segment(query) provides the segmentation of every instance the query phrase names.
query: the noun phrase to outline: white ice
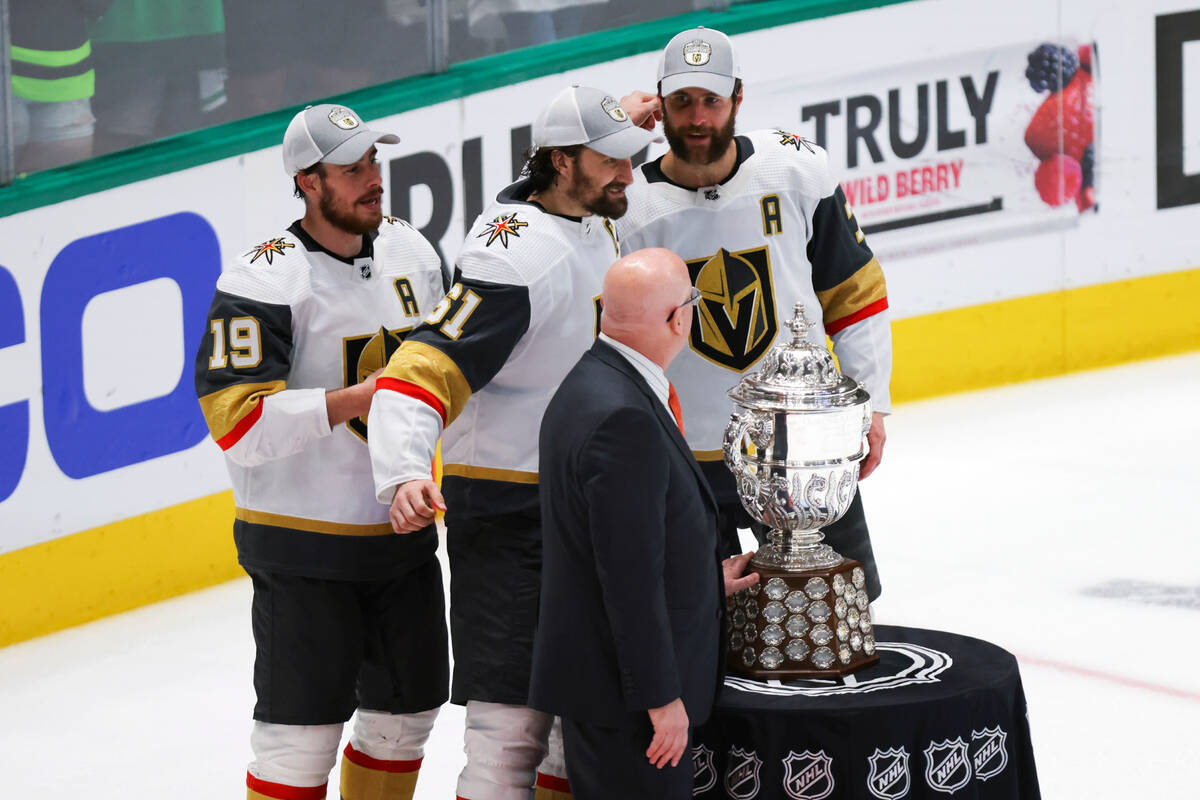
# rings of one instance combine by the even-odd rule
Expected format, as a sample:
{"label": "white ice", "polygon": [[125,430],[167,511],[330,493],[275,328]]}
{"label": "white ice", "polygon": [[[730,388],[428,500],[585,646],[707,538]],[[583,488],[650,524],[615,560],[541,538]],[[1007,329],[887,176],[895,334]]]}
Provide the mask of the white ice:
{"label": "white ice", "polygon": [[[1043,794],[1047,800],[1199,796],[1193,760],[1200,737],[1200,543],[1200,466],[1200,353],[900,406],[890,419],[883,467],[863,484],[868,516],[885,587],[877,615],[882,622],[955,631],[994,641],[1020,658]],[[0,650],[0,798],[127,800],[167,797],[182,800],[243,797],[252,693],[248,579],[238,581]],[[451,798],[461,762],[462,709],[447,705],[438,720],[420,777],[417,798]],[[1146,586],[1129,597],[1095,596],[1089,589]],[[1146,602],[1156,591],[1174,604]]]}

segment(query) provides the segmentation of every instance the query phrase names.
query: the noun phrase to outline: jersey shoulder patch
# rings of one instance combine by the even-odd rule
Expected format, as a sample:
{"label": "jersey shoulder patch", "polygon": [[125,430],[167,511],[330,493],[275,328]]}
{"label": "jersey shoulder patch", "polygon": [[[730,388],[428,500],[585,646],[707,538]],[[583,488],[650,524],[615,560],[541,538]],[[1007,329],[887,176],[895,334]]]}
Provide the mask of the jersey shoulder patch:
{"label": "jersey shoulder patch", "polygon": [[291,305],[311,292],[310,267],[304,246],[289,231],[268,239],[240,252],[236,258],[226,265],[217,285],[220,290],[230,294],[270,303]]}
{"label": "jersey shoulder patch", "polygon": [[290,251],[294,251],[298,245],[288,234],[267,240],[247,250],[242,257],[248,259],[247,264],[254,264],[261,259],[268,265],[272,265],[276,257],[281,259],[287,256]]}
{"label": "jersey shoulder patch", "polygon": [[469,233],[458,258],[458,267],[464,277],[495,283],[530,285],[579,244],[567,241],[549,215],[534,206],[497,203],[485,210]]}
{"label": "jersey shoulder patch", "polygon": [[819,199],[830,195],[837,186],[829,167],[827,151],[811,140],[781,128],[773,128],[752,132],[749,136],[756,149],[750,163],[758,162],[753,169],[759,183],[790,186],[804,195]]}
{"label": "jersey shoulder patch", "polygon": [[486,247],[498,246],[508,250],[510,244],[521,238],[522,229],[530,227],[527,214],[523,220],[521,211],[504,211],[493,217],[490,221],[482,220],[482,224],[477,231],[471,231],[474,239],[486,239],[482,244]]}

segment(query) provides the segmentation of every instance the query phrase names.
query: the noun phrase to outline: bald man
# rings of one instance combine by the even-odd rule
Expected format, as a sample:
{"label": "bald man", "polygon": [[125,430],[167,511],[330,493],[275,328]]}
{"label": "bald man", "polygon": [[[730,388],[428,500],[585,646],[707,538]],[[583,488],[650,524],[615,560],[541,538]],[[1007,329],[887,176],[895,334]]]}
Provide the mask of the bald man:
{"label": "bald man", "polygon": [[685,262],[665,249],[646,249],[621,258],[606,273],[602,296],[601,335],[559,386],[544,415],[539,440],[543,534],[543,566],[539,626],[535,639],[530,706],[562,717],[568,775],[575,798],[691,798],[693,769],[689,759],[680,765],[689,745],[691,727],[707,719],[720,683],[722,595],[755,583],[758,575],[739,578],[750,554],[721,563],[717,554],[715,500],[681,433],[679,405],[663,371],[686,343],[699,293],[692,288]]}

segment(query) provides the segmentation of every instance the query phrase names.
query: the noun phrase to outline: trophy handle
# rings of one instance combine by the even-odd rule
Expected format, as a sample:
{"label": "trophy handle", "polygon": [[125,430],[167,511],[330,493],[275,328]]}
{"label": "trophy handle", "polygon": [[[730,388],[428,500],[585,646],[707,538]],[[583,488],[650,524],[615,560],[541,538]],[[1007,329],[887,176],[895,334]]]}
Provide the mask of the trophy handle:
{"label": "trophy handle", "polygon": [[748,434],[755,448],[763,448],[767,447],[773,435],[773,425],[770,417],[748,411],[744,413],[732,413],[729,425],[726,427],[723,445],[724,459],[727,466],[739,482],[748,481],[757,485],[757,473],[748,466],[741,449],[745,438]]}
{"label": "trophy handle", "polygon": [[742,451],[742,442],[752,422],[749,414],[744,416],[737,413],[733,413],[726,428],[723,445],[724,459],[727,466],[739,482],[744,478],[753,478],[753,474],[747,466]]}

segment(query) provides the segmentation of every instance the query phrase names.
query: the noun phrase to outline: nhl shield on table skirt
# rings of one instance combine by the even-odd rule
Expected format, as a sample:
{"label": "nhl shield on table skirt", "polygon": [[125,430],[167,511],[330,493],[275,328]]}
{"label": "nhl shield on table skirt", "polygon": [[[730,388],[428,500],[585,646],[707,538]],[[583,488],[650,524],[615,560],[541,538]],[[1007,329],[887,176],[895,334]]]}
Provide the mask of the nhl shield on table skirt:
{"label": "nhl shield on table skirt", "polygon": [[876,626],[880,663],[836,681],[816,680],[763,683],[735,677],[728,677],[711,719],[696,731],[693,752],[697,798],[758,798],[889,800],[954,797],[958,800],[1036,800],[1040,797],[1023,691],[1015,657],[993,644],[956,634],[890,626]]}

